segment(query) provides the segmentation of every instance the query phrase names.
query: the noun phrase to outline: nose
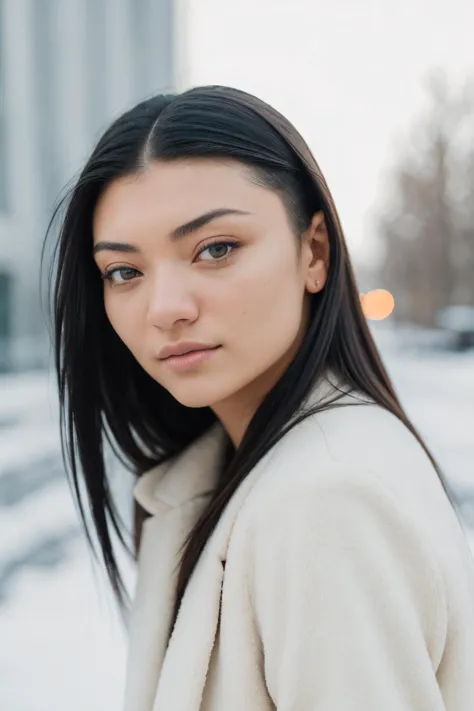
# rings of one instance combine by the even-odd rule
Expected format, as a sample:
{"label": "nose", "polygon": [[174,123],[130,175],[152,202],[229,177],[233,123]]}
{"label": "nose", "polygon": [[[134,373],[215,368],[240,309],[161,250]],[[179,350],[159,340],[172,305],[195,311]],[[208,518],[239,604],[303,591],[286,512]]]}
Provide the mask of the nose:
{"label": "nose", "polygon": [[194,322],[198,316],[198,308],[196,298],[191,292],[189,281],[189,274],[180,274],[178,268],[166,267],[162,266],[151,281],[148,299],[147,315],[149,323],[162,330],[171,330],[178,322],[185,321]]}

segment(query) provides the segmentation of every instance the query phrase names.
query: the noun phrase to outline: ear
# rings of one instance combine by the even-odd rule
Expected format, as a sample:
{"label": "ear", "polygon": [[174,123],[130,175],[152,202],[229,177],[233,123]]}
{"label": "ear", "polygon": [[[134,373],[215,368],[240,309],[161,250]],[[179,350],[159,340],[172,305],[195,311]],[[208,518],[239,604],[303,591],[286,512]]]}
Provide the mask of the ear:
{"label": "ear", "polygon": [[315,293],[322,290],[326,282],[329,264],[329,242],[325,217],[323,211],[319,211],[313,215],[311,224],[303,237],[303,264],[305,280],[305,288],[311,293]]}

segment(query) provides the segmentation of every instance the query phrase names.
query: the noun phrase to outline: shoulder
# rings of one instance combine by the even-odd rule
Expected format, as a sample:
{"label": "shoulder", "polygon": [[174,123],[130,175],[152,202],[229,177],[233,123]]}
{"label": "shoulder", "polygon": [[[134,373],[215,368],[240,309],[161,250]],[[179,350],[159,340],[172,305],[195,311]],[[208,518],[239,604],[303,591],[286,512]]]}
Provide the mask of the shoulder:
{"label": "shoulder", "polygon": [[433,529],[432,520],[437,520],[443,536],[448,536],[453,524],[453,512],[438,475],[426,452],[408,427],[394,415],[377,404],[357,404],[332,408],[320,413],[312,414],[298,424],[280,439],[269,454],[266,464],[257,477],[246,504],[262,510],[296,498],[321,501],[326,498],[364,507],[370,512],[375,507],[391,507],[394,513],[398,511],[436,547],[436,533]]}
{"label": "shoulder", "polygon": [[277,442],[267,459],[267,463],[253,488],[252,498],[262,497],[267,501],[285,500],[289,496],[305,496],[306,492],[327,491],[327,495],[344,496],[355,490],[365,491],[367,495],[393,498],[397,496],[397,481],[401,480],[400,472],[409,472],[413,484],[420,475],[415,472],[422,472],[425,481],[436,481],[436,473],[425,451],[404,423],[391,413],[376,404],[350,404],[342,407],[335,407],[321,413],[310,415],[295,426]]}
{"label": "shoulder", "polygon": [[[293,438],[291,443],[282,441],[275,448],[265,467],[247,495],[235,523],[235,528],[245,530],[253,542],[261,540],[263,545],[270,545],[270,541],[282,537],[289,540],[292,546],[299,545],[313,551],[316,544],[327,549],[358,545],[375,555],[396,551],[409,557],[417,552],[437,566],[431,551],[431,543],[416,515],[416,509],[410,507],[397,490],[391,487],[380,470],[369,467],[363,459],[352,457],[347,447],[339,459],[334,458],[323,444],[307,443],[314,424],[310,419],[287,436]],[[295,531],[306,532],[296,545]]]}
{"label": "shoulder", "polygon": [[[404,566],[435,578],[442,589],[440,565],[423,516],[419,512],[427,489],[438,487],[437,475],[423,450],[411,433],[398,419],[378,406],[331,409],[322,416],[311,416],[285,435],[275,446],[262,472],[256,480],[244,502],[235,522],[234,531],[236,538],[247,538],[253,547],[269,548],[278,541],[279,549],[302,561],[318,552],[337,556],[341,550],[352,550],[367,562],[381,560],[403,562]],[[421,487],[417,488],[417,469],[420,462],[427,472]],[[412,467],[404,485],[398,484],[408,466]],[[375,429],[372,433],[368,426],[373,423]]]}
{"label": "shoulder", "polygon": [[[245,518],[258,530],[273,528],[276,522],[280,527],[283,522],[292,523],[294,519],[325,531],[334,530],[334,535],[343,535],[343,531],[358,526],[370,519],[374,525],[377,520],[386,525],[409,520],[407,512],[396,495],[378,474],[355,461],[336,461],[325,455],[318,459],[305,459],[290,457],[288,451],[268,466],[251,490],[244,504]],[[343,528],[338,528],[342,522]]]}

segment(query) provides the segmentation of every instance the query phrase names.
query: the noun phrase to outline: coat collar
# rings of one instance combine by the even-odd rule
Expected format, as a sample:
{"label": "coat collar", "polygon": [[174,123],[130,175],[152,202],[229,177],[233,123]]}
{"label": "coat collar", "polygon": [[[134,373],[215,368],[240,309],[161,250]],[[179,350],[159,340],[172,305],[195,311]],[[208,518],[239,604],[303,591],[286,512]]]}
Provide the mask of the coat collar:
{"label": "coat collar", "polygon": [[[217,483],[219,472],[219,462],[227,436],[220,422],[216,422],[208,431],[175,457],[151,469],[140,477],[134,488],[133,495],[142,508],[154,516],[167,508],[178,507],[202,496],[209,496]],[[308,407],[324,401],[338,390],[347,395],[348,387],[333,371],[329,371],[311,391],[306,403]]]}
{"label": "coat collar", "polygon": [[165,508],[175,508],[199,497],[209,495],[217,483],[219,459],[226,439],[226,434],[220,422],[216,422],[211,428],[178,455],[154,467],[140,477],[134,488],[133,494],[137,502],[149,513],[153,515],[157,514]]}
{"label": "coat collar", "polygon": [[[138,566],[137,584],[131,613],[124,711],[200,711],[207,673],[218,627],[225,560],[233,526],[244,501],[254,484],[278,453],[278,447],[272,448],[258,463],[233,494],[204,550],[187,586],[169,644],[167,638],[174,602],[180,550],[184,540],[203,512],[217,480],[220,456],[227,437],[223,427],[218,423],[177,457],[152,469],[140,478],[134,489],[135,499],[152,515],[144,522]],[[306,405],[312,406],[335,392],[334,378],[321,382],[311,393]]]}

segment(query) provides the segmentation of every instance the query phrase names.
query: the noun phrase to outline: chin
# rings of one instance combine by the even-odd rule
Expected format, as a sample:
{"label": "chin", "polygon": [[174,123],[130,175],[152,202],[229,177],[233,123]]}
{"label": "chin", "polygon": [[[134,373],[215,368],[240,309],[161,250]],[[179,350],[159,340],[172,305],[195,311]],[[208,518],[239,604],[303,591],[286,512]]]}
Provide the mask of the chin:
{"label": "chin", "polygon": [[209,407],[211,406],[208,396],[207,398],[203,393],[201,396],[197,394],[188,395],[184,394],[178,397],[175,393],[171,393],[175,399],[182,405],[188,408],[197,409]]}
{"label": "chin", "polygon": [[209,382],[209,379],[203,380],[199,382],[191,383],[183,383],[176,387],[169,389],[170,394],[181,404],[186,407],[198,409],[196,408],[212,407],[222,401],[230,397],[236,392],[236,388],[229,388],[228,382],[225,386],[216,382]]}

